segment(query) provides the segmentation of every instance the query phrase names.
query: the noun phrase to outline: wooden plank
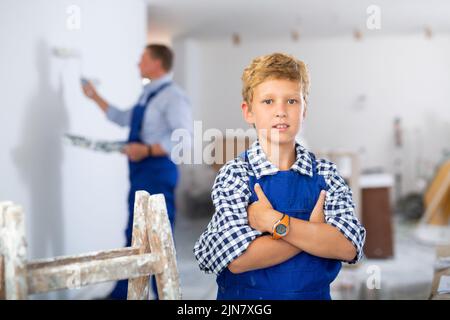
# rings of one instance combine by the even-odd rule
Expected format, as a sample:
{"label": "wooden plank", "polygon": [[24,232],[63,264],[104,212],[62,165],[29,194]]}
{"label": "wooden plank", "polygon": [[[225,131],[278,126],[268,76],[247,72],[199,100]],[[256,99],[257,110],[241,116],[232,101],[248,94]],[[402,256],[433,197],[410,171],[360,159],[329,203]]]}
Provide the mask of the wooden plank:
{"label": "wooden plank", "polygon": [[128,256],[135,255],[139,254],[139,248],[126,247],[126,248],[115,249],[103,251],[98,251],[84,254],[67,256],[62,256],[53,258],[34,260],[27,264],[27,270],[39,269],[47,267],[53,267],[67,265],[73,263],[89,262],[95,260],[103,260],[107,259],[123,257]]}
{"label": "wooden plank", "polygon": [[450,216],[450,185],[449,181],[450,175],[450,160],[441,165],[428,188],[424,196],[424,202],[426,210],[421,223],[428,223],[434,225],[446,225]]}
{"label": "wooden plank", "polygon": [[2,236],[5,272],[5,279],[6,299],[11,300],[22,300],[27,298],[26,263],[27,246],[25,239],[25,233],[24,218],[22,208],[19,206],[13,205],[7,207],[6,212],[4,215],[4,231]]}
{"label": "wooden plank", "polygon": [[158,262],[161,257],[157,254],[152,253],[148,254],[127,256],[116,258],[89,261],[77,263],[62,264],[57,266],[39,268],[35,268],[29,271],[27,281],[30,294],[45,292],[63,289],[73,289],[96,283],[119,280],[138,277],[149,274],[153,274],[162,272],[162,267]]}
{"label": "wooden plank", "polygon": [[450,188],[447,192],[446,199],[447,199],[446,203],[442,208],[443,212],[442,217],[446,219],[447,223],[450,219]]}
{"label": "wooden plank", "polygon": [[162,194],[151,195],[149,199],[149,204],[147,230],[150,245],[152,252],[157,252],[161,254],[161,262],[164,267],[162,273],[155,275],[156,279],[158,291],[159,299],[164,300],[174,300],[181,299],[181,293],[176,259],[176,255],[170,223],[168,217],[165,200]]}
{"label": "wooden plank", "polygon": [[450,172],[448,172],[445,177],[441,180],[439,186],[433,191],[435,192],[431,198],[430,196],[430,202],[427,207],[425,212],[421,220],[421,223],[430,223],[440,225],[446,225],[447,221],[444,222],[442,216],[447,215],[441,211],[444,211],[439,209],[445,204],[443,204],[447,197],[446,196],[450,188]]}
{"label": "wooden plank", "polygon": [[3,253],[3,249],[2,247],[4,242],[3,238],[4,228],[4,215],[6,212],[7,207],[12,205],[12,202],[0,202],[0,300],[4,300],[6,298],[5,287],[4,265]]}
{"label": "wooden plank", "polygon": [[[150,247],[146,232],[146,218],[148,207],[149,194],[145,191],[137,191],[135,195],[132,238],[132,247],[139,249],[139,254],[150,253]],[[148,300],[149,294],[149,284],[150,276],[146,275],[138,278],[130,279],[128,283],[128,289],[127,300]],[[152,251],[155,253],[160,253],[156,251]]]}
{"label": "wooden plank", "polygon": [[424,199],[425,206],[428,206],[432,201],[440,185],[444,182],[445,178],[450,171],[450,160],[448,160],[440,166],[435,175],[432,181],[425,192]]}

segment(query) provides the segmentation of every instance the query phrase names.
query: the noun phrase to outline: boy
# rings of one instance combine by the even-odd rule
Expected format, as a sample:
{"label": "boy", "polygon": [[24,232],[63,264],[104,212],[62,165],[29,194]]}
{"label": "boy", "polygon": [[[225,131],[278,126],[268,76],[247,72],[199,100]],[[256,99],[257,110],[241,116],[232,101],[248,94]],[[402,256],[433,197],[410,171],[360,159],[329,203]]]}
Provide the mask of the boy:
{"label": "boy", "polygon": [[305,118],[309,87],[309,75],[304,63],[288,55],[275,53],[254,59],[243,72],[243,101],[241,107],[245,120],[256,128],[258,138],[245,153],[224,165],[219,172],[213,187],[212,196],[216,211],[206,229],[195,244],[194,253],[202,271],[217,273],[218,299],[330,299],[330,284],[336,277],[341,267],[341,261],[355,263],[361,259],[366,230],[355,217],[351,191],[339,174],[334,163],[317,158],[294,140]]}

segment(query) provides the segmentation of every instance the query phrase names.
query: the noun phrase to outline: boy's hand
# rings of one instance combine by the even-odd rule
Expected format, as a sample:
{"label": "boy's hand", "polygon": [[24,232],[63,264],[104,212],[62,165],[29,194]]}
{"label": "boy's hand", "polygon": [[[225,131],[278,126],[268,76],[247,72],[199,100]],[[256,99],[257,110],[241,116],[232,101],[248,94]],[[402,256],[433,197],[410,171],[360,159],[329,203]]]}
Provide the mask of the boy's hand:
{"label": "boy's hand", "polygon": [[262,232],[272,232],[273,225],[282,217],[281,213],[273,209],[272,205],[263,192],[262,188],[259,184],[255,184],[255,192],[258,198],[258,201],[256,201],[249,206],[247,210],[248,216],[248,221],[250,226],[255,229]]}
{"label": "boy's hand", "polygon": [[[253,228],[262,232],[272,232],[273,225],[282,217],[281,213],[273,209],[272,205],[265,195],[260,185],[255,183],[255,192],[259,200],[251,204],[247,209],[249,225]],[[317,223],[325,223],[324,205],[325,203],[326,191],[322,190],[314,208],[310,216],[310,222]]]}
{"label": "boy's hand", "polygon": [[318,200],[310,216],[310,222],[319,223],[325,223],[324,205],[325,203],[326,191],[324,190],[323,189],[320,193]]}

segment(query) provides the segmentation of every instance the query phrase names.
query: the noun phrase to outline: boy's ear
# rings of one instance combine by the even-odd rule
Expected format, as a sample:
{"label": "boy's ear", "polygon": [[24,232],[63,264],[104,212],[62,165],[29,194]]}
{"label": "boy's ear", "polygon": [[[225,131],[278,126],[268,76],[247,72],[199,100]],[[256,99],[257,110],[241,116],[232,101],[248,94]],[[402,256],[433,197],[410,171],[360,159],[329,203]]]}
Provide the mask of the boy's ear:
{"label": "boy's ear", "polygon": [[254,119],[253,114],[250,107],[247,103],[248,102],[243,101],[241,104],[242,113],[245,121],[250,124],[254,124]]}

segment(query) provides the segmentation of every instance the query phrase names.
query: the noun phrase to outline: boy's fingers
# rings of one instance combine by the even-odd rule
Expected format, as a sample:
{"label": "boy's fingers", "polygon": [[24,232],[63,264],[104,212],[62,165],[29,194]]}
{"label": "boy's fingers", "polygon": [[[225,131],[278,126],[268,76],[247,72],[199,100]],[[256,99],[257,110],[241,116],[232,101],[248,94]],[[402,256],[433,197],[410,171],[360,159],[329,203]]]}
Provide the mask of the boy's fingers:
{"label": "boy's fingers", "polygon": [[270,203],[266,196],[265,195],[261,187],[257,182],[254,187],[255,192],[258,198],[258,201],[266,202]]}

